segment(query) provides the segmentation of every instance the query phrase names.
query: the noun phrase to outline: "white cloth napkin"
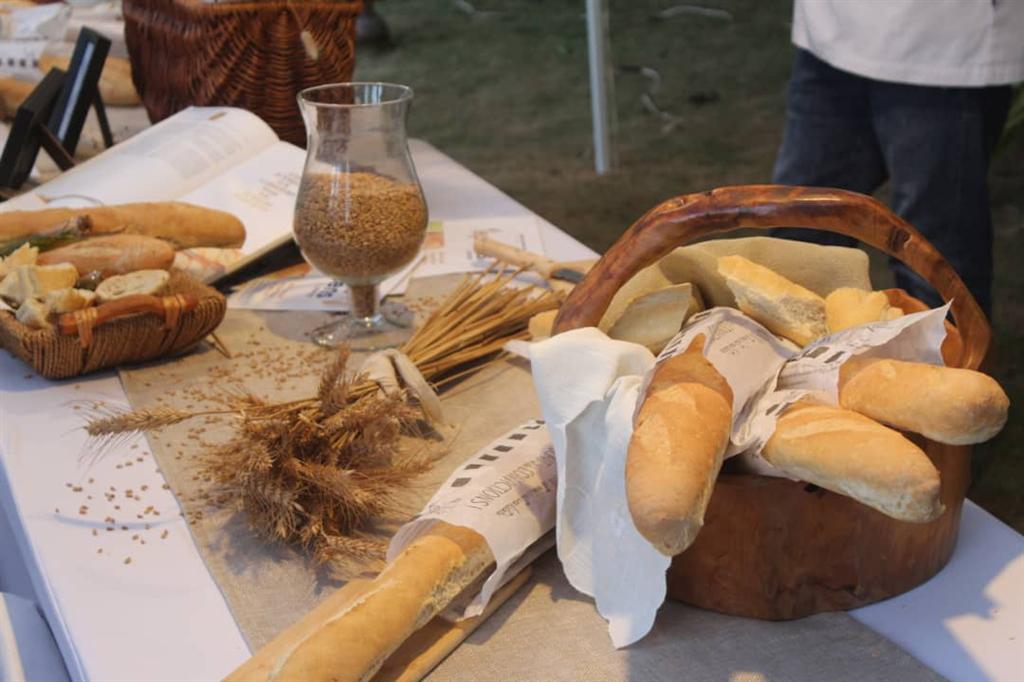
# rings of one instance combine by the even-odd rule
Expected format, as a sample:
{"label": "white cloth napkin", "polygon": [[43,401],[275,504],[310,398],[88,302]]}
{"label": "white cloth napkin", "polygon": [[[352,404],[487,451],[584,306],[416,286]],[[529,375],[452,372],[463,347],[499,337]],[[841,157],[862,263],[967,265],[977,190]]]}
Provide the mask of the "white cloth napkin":
{"label": "white cloth napkin", "polygon": [[671,562],[638,533],[628,511],[625,486],[625,460],[632,429],[632,419],[645,373],[654,366],[654,356],[641,345],[612,340],[595,328],[583,328],[531,345],[529,350],[536,389],[556,454],[558,473],[556,534],[558,554],[569,582],[576,589],[594,598],[599,613],[607,620],[613,645],[625,647],[646,635],[666,594],[665,572]]}

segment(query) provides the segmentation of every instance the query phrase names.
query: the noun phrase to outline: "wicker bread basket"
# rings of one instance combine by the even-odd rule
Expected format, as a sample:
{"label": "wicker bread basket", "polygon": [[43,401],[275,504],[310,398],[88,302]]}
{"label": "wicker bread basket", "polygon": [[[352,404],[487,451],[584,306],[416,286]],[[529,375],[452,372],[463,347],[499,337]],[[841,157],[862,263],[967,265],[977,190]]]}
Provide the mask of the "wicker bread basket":
{"label": "wicker bread basket", "polygon": [[183,351],[195,345],[218,326],[226,313],[226,301],[219,292],[182,273],[171,274],[166,294],[170,296],[178,294],[194,299],[194,307],[174,315],[139,313],[113,319],[91,327],[89,337],[85,339],[79,334],[61,334],[56,329],[42,330],[30,328],[18,322],[9,311],[0,311],[0,346],[21,359],[43,376],[53,379],[67,378],[122,364],[146,361]]}
{"label": "wicker bread basket", "polygon": [[[304,147],[305,141],[304,127],[295,98],[298,91],[312,85],[350,80],[354,66],[354,21],[362,6],[362,0],[273,0],[208,3],[197,0],[124,0],[125,38],[131,62],[133,80],[151,120],[158,121],[190,105],[225,105],[241,107],[257,114],[273,128],[282,139]],[[310,58],[299,34],[305,29],[313,36],[318,52],[316,60]]]}
{"label": "wicker bread basket", "polygon": [[[903,593],[927,580],[946,564],[955,546],[961,510],[970,479],[970,447],[940,444],[911,434],[940,471],[943,515],[931,523],[915,524],[894,520],[849,498],[796,481],[724,471],[719,475],[701,531],[693,545],[674,559],[667,576],[668,596],[684,602],[725,613],[765,619],[791,619],[823,611],[853,608]],[[652,264],[676,247],[701,238],[739,228],[810,227],[850,235],[903,261],[928,281],[951,303],[956,324],[942,348],[947,365],[978,369],[990,342],[990,329],[983,313],[951,266],[916,230],[871,197],[839,190],[775,186],[727,187],[670,199],[645,214],[613,245],[568,297],[555,323],[555,333],[596,324],[617,290],[638,270]],[[887,291],[893,304],[915,311],[915,302],[902,291]]]}

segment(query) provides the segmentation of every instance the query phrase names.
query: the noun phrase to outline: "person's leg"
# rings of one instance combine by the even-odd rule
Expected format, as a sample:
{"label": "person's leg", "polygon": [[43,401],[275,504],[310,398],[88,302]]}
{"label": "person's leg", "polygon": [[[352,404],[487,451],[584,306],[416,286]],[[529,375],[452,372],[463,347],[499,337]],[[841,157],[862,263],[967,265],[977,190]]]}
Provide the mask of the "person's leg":
{"label": "person's leg", "polygon": [[[946,88],[915,86],[879,82],[873,85],[871,101],[875,128],[891,178],[893,210],[919,230],[951,263],[986,312],[990,311],[992,272],[992,229],[987,182],[988,161],[1005,119],[1009,101],[1009,88]],[[893,260],[897,286],[932,305],[940,303],[938,296],[930,286],[903,264]]]}
{"label": "person's leg", "polygon": [[[797,50],[787,96],[787,113],[782,144],[776,160],[772,180],[776,184],[834,187],[870,194],[884,182],[886,176],[883,158],[871,124],[870,81],[834,68],[805,51]],[[852,238],[825,232],[795,228],[781,228],[772,231],[772,235],[826,244],[856,245]]]}

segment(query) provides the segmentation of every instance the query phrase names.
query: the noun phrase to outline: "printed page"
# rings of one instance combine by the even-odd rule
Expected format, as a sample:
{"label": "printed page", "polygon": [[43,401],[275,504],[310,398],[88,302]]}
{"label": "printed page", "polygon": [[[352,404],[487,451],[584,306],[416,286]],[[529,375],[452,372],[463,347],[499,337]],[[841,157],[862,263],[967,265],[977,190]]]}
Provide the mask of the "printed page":
{"label": "printed page", "polygon": [[390,542],[387,558],[389,562],[417,538],[429,532],[437,521],[472,529],[484,537],[495,559],[495,568],[462,616],[472,617],[480,614],[495,591],[503,584],[505,575],[513,576],[525,565],[518,560],[555,526],[557,473],[556,457],[543,421],[534,419],[508,432],[478,452],[452,473],[415,519],[399,529]]}
{"label": "printed page", "polygon": [[84,206],[149,201],[167,201],[176,200],[277,142],[275,133],[257,116],[245,110],[225,107],[194,107],[182,111],[87,161],[29,192],[5,203],[3,210],[33,209],[49,206]]}
{"label": "printed page", "polygon": [[478,256],[474,248],[474,236],[479,232],[493,240],[544,256],[544,247],[540,234],[537,217],[527,216],[514,218],[496,217],[439,221],[431,221],[423,246],[423,262],[416,266],[415,277],[423,277],[456,273],[484,271],[493,264],[492,259]]}
{"label": "printed page", "polygon": [[236,166],[227,170],[197,189],[179,196],[177,200],[233,213],[246,227],[246,239],[241,250],[247,260],[291,238],[294,206],[305,157],[305,151],[289,143],[277,141]]}

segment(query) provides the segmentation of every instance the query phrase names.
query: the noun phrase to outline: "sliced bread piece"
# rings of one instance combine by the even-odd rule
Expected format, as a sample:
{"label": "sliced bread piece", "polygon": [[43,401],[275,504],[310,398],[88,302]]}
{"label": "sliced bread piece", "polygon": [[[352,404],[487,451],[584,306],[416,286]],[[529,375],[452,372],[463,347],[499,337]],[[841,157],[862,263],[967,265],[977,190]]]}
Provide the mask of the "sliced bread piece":
{"label": "sliced bread piece", "polygon": [[159,293],[165,288],[169,280],[169,273],[164,270],[142,270],[122,275],[116,275],[104,280],[96,289],[98,301],[102,303],[130,295],[139,294],[146,294],[151,295]]}
{"label": "sliced bread piece", "polygon": [[740,310],[776,334],[804,346],[827,333],[824,298],[780,275],[741,256],[734,255],[718,258],[718,270],[735,296]]}

